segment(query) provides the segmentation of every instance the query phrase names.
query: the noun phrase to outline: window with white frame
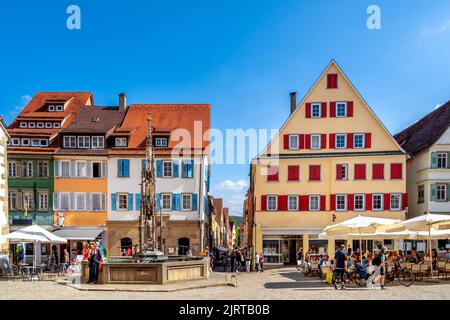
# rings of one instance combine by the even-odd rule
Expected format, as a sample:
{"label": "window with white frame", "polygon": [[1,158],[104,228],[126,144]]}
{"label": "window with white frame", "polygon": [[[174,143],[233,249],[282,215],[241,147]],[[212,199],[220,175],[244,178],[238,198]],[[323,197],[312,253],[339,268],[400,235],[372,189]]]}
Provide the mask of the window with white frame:
{"label": "window with white frame", "polygon": [[101,211],[105,210],[105,195],[101,193],[92,193],[90,194],[91,200],[92,211]]}
{"label": "window with white frame", "polygon": [[14,146],[19,146],[20,144],[20,139],[18,138],[13,138],[11,141],[11,145]]}
{"label": "window with white frame", "polygon": [[354,134],[354,142],[353,144],[354,148],[364,148],[365,144],[365,135],[363,134]]}
{"label": "window with white frame", "polygon": [[61,128],[61,123],[57,122],[54,122],[53,125],[54,128]]}
{"label": "window with white frame", "polygon": [[163,161],[163,177],[172,177],[173,173],[173,165],[172,161]]}
{"label": "window with white frame", "polygon": [[30,139],[28,138],[22,138],[22,146],[30,146]]}
{"label": "window with white frame", "polygon": [[321,116],[321,103],[312,103],[311,106],[311,118],[320,118]]}
{"label": "window with white frame", "polygon": [[31,142],[32,146],[40,146],[40,139],[32,139]]}
{"label": "window with white frame", "polygon": [[172,195],[170,194],[161,194],[161,209],[164,210],[171,210],[171,199]]}
{"label": "window with white frame", "polygon": [[34,193],[32,192],[23,192],[23,207],[28,209],[29,210],[33,210],[34,208]]}
{"label": "window with white frame", "polygon": [[336,211],[346,211],[347,209],[347,195],[339,194],[337,194],[336,197]]}
{"label": "window with white frame", "polygon": [[48,210],[48,193],[39,193],[38,196],[38,209],[41,210]]}
{"label": "window with white frame", "polygon": [[46,122],[45,124],[45,128],[52,128],[52,123],[50,122]]}
{"label": "window with white frame", "polygon": [[18,204],[18,195],[16,191],[10,191],[8,194],[8,200],[9,210],[17,210],[19,205]]}
{"label": "window with white frame", "polygon": [[104,147],[104,137],[102,136],[93,136],[92,139],[92,148],[95,149],[103,149]]}
{"label": "window with white frame", "polygon": [[425,196],[424,191],[424,185],[419,185],[418,188],[418,201],[419,205],[420,203],[424,203]]}
{"label": "window with white frame", "polygon": [[75,206],[77,211],[82,211],[86,210],[86,193],[76,193],[75,198],[76,202],[76,206]]}
{"label": "window with white frame", "polygon": [[155,138],[155,146],[158,147],[166,147],[168,146],[167,139],[166,137],[159,137]]}
{"label": "window with white frame", "polygon": [[44,123],[42,122],[38,122],[37,124],[37,128],[44,128]]}
{"label": "window with white frame", "polygon": [[63,144],[64,148],[76,148],[76,137],[74,136],[64,136],[63,140]]}
{"label": "window with white frame", "polygon": [[391,210],[401,210],[401,204],[402,194],[399,194],[395,193],[390,195],[390,206]]}
{"label": "window with white frame", "polygon": [[84,161],[77,161],[76,164],[76,176],[79,177],[86,177],[88,176],[87,171],[87,163]]}
{"label": "window with white frame", "polygon": [[78,148],[90,148],[90,137],[88,136],[78,136]]}
{"label": "window with white frame", "polygon": [[59,196],[59,209],[65,211],[69,210],[70,206],[70,193],[60,193]]}
{"label": "window with white frame", "polygon": [[342,180],[348,180],[348,166],[347,164],[343,164],[340,166],[341,172],[341,176]]}
{"label": "window with white frame", "polygon": [[437,156],[437,168],[447,168],[447,161],[448,161],[447,157],[447,153],[438,153]]}
{"label": "window with white frame", "polygon": [[321,149],[321,135],[311,135],[311,141],[310,146],[311,144],[311,149]]}
{"label": "window with white frame", "polygon": [[446,201],[447,199],[447,185],[443,184],[437,184],[436,187],[436,200],[439,201]]}
{"label": "window with white frame", "polygon": [[298,196],[293,195],[289,195],[291,196],[288,196],[288,210],[291,211],[298,211]]}
{"label": "window with white frame", "polygon": [[355,194],[354,197],[354,210],[357,211],[364,211],[365,209],[365,194]]}
{"label": "window with white frame", "polygon": [[126,147],[127,145],[127,138],[121,137],[117,137],[119,138],[115,138],[115,146],[118,147]]}
{"label": "window with white frame", "polygon": [[382,211],[383,209],[383,194],[373,194],[372,199],[372,209],[375,211]]}
{"label": "window with white frame", "polygon": [[335,140],[335,145],[336,149],[345,149],[346,147],[347,135],[345,134],[336,134],[335,136],[336,142]]}
{"label": "window with white frame", "polygon": [[310,196],[309,197],[309,211],[319,211],[320,209],[320,196],[316,195],[312,195]]}
{"label": "window with white frame", "polygon": [[337,102],[336,105],[336,117],[347,117],[347,103],[345,102]]}
{"label": "window with white frame", "polygon": [[182,210],[189,211],[191,210],[192,204],[192,195],[190,194],[182,194]]}
{"label": "window with white frame", "polygon": [[27,122],[20,122],[19,127],[22,128],[27,128]]}
{"label": "window with white frame", "polygon": [[25,162],[23,165],[24,172],[23,176],[26,177],[33,177],[33,162],[29,161],[30,162]]}
{"label": "window with white frame", "polygon": [[289,135],[289,149],[299,149],[299,136],[297,135]]}
{"label": "window with white frame", "polygon": [[118,210],[127,210],[128,208],[128,194],[124,193],[119,193],[118,196],[118,205],[117,203]]}
{"label": "window with white frame", "polygon": [[35,122],[29,122],[28,124],[28,128],[35,128],[36,126]]}
{"label": "window with white frame", "polygon": [[17,166],[16,162],[12,161],[11,161],[9,162],[8,163],[8,176],[11,177],[16,177],[17,175]]}
{"label": "window with white frame", "polygon": [[70,169],[71,165],[70,161],[62,161],[60,162],[61,168],[61,172],[60,170],[61,175],[59,176],[64,177],[70,177]]}
{"label": "window with white frame", "polygon": [[277,203],[278,197],[274,195],[270,195],[268,196],[267,197],[267,210],[270,211],[276,211],[277,209]]}
{"label": "window with white frame", "polygon": [[[93,162],[92,165],[92,177],[95,178],[102,178],[106,176],[106,172],[102,172],[107,170],[106,169],[106,166],[102,164],[104,163],[100,162]],[[104,166],[105,166],[105,168],[103,168]]]}
{"label": "window with white frame", "polygon": [[48,140],[46,139],[40,139],[40,146],[43,147],[48,146]]}
{"label": "window with white frame", "polygon": [[48,178],[49,169],[49,165],[48,161],[38,161],[37,166],[38,166],[37,170],[37,174],[38,178]]}
{"label": "window with white frame", "polygon": [[63,105],[56,105],[55,108],[56,111],[59,112],[63,111],[64,107],[63,109]]}
{"label": "window with white frame", "polygon": [[55,106],[53,105],[48,105],[48,111],[53,112],[55,111]]}

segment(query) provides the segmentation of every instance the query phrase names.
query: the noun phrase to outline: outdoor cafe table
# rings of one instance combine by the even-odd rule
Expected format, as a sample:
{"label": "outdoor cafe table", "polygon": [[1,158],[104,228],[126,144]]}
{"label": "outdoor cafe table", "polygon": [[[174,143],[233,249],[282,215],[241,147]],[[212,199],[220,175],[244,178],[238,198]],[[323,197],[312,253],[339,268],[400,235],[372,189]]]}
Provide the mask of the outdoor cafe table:
{"label": "outdoor cafe table", "polygon": [[37,280],[41,280],[41,274],[40,276],[41,268],[42,267],[36,266],[37,267],[31,266],[22,266],[24,280],[28,281],[32,281],[36,279],[34,278],[37,278]]}

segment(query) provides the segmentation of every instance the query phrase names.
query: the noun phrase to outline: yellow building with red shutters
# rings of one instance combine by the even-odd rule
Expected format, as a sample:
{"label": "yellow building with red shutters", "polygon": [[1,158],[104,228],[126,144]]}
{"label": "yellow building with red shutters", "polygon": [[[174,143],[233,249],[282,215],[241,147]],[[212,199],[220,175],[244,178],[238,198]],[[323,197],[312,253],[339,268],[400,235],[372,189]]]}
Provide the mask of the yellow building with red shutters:
{"label": "yellow building with red shutters", "polygon": [[[333,60],[298,105],[295,100],[295,94],[291,94],[291,114],[268,146],[253,160],[251,166],[249,195],[255,202],[252,226],[254,254],[262,252],[268,265],[278,265],[295,262],[299,247],[306,253],[309,249],[318,254],[333,254],[337,243],[349,243],[355,250],[359,245],[358,241],[330,240],[319,239],[319,235],[326,226],[360,215],[399,219],[404,219],[407,208],[406,181],[406,154],[383,125],[334,60]],[[376,244],[369,240],[363,242],[363,250],[370,249]],[[396,247],[396,241],[387,239],[383,242],[389,247]]]}

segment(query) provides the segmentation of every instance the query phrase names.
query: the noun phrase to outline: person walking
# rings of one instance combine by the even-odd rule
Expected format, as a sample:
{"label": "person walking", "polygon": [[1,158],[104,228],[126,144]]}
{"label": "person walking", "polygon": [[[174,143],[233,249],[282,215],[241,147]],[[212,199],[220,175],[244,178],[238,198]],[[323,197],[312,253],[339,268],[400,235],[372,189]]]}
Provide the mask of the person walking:
{"label": "person walking", "polygon": [[236,251],[234,250],[232,250],[230,254],[230,260],[231,268],[231,272],[234,272],[235,270],[236,255]]}
{"label": "person walking", "polygon": [[93,266],[94,261],[94,257],[95,247],[93,243],[90,244],[88,260],[89,268],[89,276],[88,283],[91,284],[93,283],[94,275],[94,264]]}
{"label": "person walking", "polygon": [[259,262],[261,272],[264,272],[264,261],[265,263],[264,256],[261,254],[263,253],[260,253],[260,257]]}
{"label": "person walking", "polygon": [[336,290],[338,287],[338,278],[341,285],[341,289],[345,289],[345,283],[344,274],[347,268],[347,253],[345,249],[345,245],[343,244],[342,244],[335,254],[335,262],[334,267],[335,277],[335,281],[334,285]]}
{"label": "person walking", "polygon": [[245,257],[243,252],[240,252],[240,268],[239,272],[240,271],[242,270],[242,266],[246,265],[245,264]]}
{"label": "person walking", "polygon": [[239,250],[237,250],[236,253],[236,272],[240,272],[241,270],[241,254]]}
{"label": "person walking", "polygon": [[386,289],[385,284],[386,264],[386,249],[381,242],[377,246],[378,248],[375,253],[375,256],[373,260],[372,259],[372,264],[378,267],[380,272],[380,281],[381,289],[384,290]]}
{"label": "person walking", "polygon": [[255,257],[255,267],[257,273],[259,271],[260,263],[260,255],[257,253]]}
{"label": "person walking", "polygon": [[70,258],[69,253],[67,249],[64,249],[64,261],[63,268],[64,272],[66,272],[70,265]]}

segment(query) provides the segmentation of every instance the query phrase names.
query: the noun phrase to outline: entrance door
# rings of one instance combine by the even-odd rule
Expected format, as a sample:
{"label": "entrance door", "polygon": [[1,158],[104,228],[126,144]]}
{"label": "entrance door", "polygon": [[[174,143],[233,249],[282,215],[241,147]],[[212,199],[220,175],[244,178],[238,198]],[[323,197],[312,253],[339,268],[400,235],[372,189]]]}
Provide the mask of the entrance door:
{"label": "entrance door", "polygon": [[297,240],[290,240],[289,247],[289,251],[290,255],[289,260],[289,264],[296,264],[297,246]]}
{"label": "entrance door", "polygon": [[190,242],[189,238],[179,238],[178,241],[178,255],[186,255],[190,247]]}

